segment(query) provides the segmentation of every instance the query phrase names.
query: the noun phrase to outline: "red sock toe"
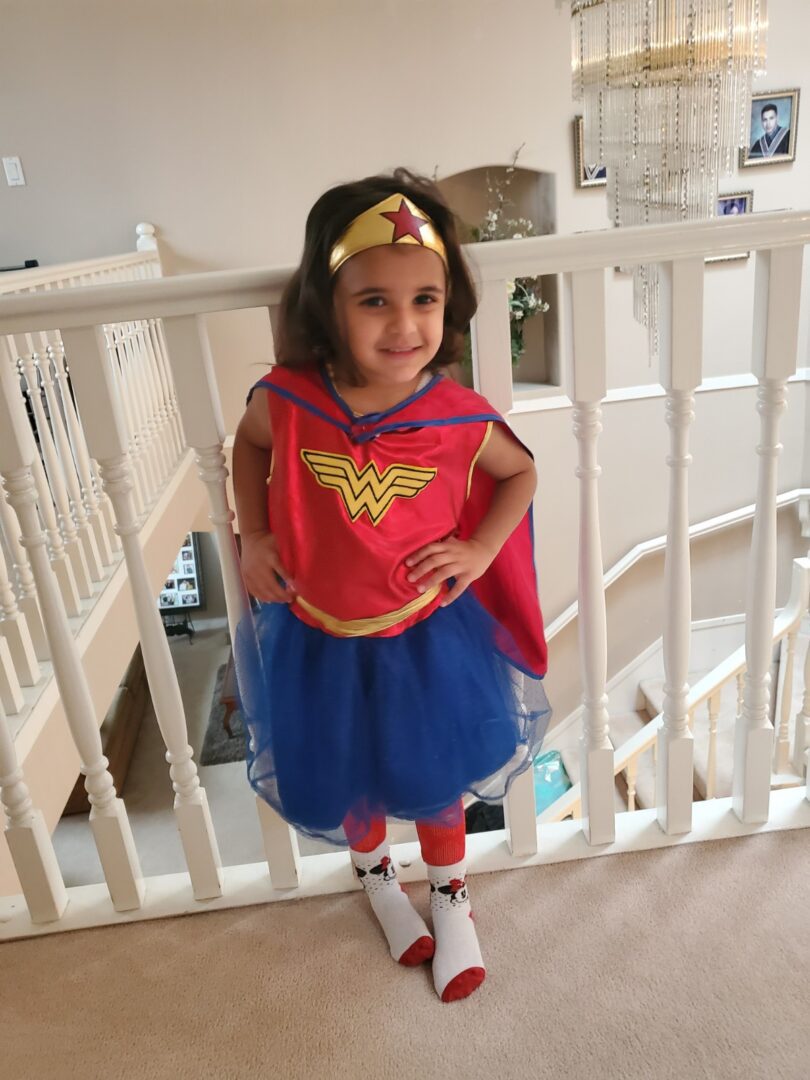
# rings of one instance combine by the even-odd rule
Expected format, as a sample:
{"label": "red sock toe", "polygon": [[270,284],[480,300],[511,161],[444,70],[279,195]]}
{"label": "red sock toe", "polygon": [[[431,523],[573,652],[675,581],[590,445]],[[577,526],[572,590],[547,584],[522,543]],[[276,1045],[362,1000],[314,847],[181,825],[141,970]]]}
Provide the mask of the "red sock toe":
{"label": "red sock toe", "polygon": [[446,986],[441,996],[441,1001],[447,1003],[465,998],[474,992],[480,984],[484,981],[486,973],[483,967],[472,967],[455,976]]}
{"label": "red sock toe", "polygon": [[433,957],[435,949],[435,943],[432,937],[425,935],[416,940],[400,957],[398,962],[403,965],[408,966],[416,966]]}

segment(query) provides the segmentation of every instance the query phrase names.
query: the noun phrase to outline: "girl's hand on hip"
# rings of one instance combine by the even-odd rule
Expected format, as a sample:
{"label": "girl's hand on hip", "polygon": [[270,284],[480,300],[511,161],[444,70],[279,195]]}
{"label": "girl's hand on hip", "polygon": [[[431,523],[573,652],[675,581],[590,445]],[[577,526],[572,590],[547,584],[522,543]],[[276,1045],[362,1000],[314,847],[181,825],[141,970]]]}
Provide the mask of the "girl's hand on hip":
{"label": "girl's hand on hip", "polygon": [[[269,531],[242,536],[242,546],[241,563],[243,576],[249,593],[259,600],[265,602],[289,603],[295,598],[295,591],[289,584],[290,576],[282,566],[275,537]],[[288,583],[285,589],[279,577]]]}
{"label": "girl's hand on hip", "polygon": [[492,562],[497,553],[475,539],[463,541],[455,537],[450,537],[444,540],[427,545],[405,560],[405,565],[411,568],[407,580],[418,583],[418,592],[425,592],[452,577],[456,580],[440,605],[447,606],[456,600],[474,580],[482,576]]}

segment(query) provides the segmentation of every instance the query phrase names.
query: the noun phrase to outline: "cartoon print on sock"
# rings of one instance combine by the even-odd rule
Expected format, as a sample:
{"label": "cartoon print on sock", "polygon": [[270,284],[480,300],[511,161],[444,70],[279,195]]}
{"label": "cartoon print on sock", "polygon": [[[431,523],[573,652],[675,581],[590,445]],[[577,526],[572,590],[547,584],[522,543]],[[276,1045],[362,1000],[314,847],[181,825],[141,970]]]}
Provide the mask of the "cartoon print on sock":
{"label": "cartoon print on sock", "polygon": [[468,894],[466,886],[466,881],[461,879],[451,879],[447,885],[441,885],[437,886],[431,883],[430,888],[432,899],[442,907],[448,906],[442,902],[446,896],[449,900],[449,907],[460,906],[468,901]]}
{"label": "cartoon print on sock", "polygon": [[376,875],[380,881],[389,881],[396,878],[396,869],[389,855],[382,857],[379,864],[367,870],[363,869],[358,865],[354,867],[358,877],[361,881],[369,874]]}

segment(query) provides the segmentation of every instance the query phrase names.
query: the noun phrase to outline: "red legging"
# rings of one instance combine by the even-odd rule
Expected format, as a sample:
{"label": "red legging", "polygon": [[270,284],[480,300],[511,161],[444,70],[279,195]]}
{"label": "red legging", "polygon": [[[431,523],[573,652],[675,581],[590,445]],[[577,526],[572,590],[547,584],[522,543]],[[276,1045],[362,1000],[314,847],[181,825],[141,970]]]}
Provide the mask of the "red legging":
{"label": "red legging", "polygon": [[[465,821],[462,801],[448,808],[437,818],[415,822],[424,862],[431,866],[446,866],[461,862],[465,855]],[[384,817],[372,817],[368,833],[359,840],[352,840],[362,827],[361,821],[350,812],[344,822],[344,827],[352,849],[359,852],[370,852],[386,840],[386,821]]]}

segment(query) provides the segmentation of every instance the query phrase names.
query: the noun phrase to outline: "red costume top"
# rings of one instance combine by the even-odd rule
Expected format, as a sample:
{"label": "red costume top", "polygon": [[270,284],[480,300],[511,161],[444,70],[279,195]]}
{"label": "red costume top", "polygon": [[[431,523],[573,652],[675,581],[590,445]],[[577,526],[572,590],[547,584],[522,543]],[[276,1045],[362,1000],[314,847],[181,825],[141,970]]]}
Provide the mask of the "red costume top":
{"label": "red costume top", "polygon": [[[337,636],[391,636],[431,614],[447,589],[419,593],[403,560],[425,545],[455,533],[463,539],[472,535],[487,510],[496,481],[474,466],[494,424],[505,422],[483,397],[438,374],[407,400],[384,412],[355,417],[322,369],[295,370],[278,366],[256,385],[269,391],[268,398],[274,447],[272,472],[268,487],[269,522],[298,598],[290,607],[301,620]],[[484,575],[470,586],[497,623],[496,647],[517,667],[537,677],[546,671],[546,647],[536,587],[530,511],[510,536]]]}

